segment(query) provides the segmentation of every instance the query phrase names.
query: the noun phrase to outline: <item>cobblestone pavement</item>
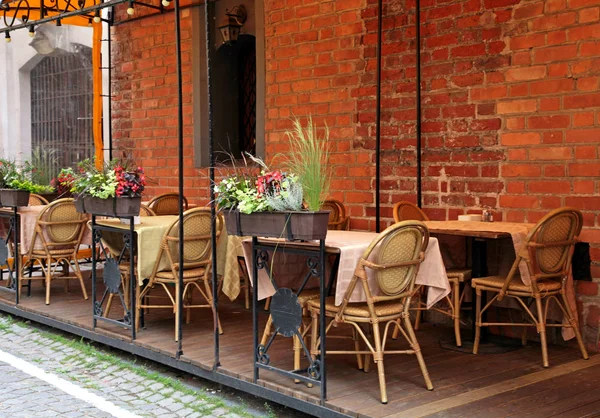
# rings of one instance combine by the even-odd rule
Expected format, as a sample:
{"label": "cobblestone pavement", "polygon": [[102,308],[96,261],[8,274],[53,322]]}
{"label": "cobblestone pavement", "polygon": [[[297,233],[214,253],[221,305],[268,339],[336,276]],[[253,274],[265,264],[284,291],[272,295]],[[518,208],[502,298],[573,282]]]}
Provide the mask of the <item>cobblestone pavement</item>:
{"label": "cobblestone pavement", "polygon": [[0,400],[0,418],[27,417],[119,417],[118,413],[94,406],[90,398],[97,396],[111,403],[126,416],[155,417],[166,418],[184,417],[189,418],[206,417],[248,418],[257,416],[276,417],[298,417],[302,415],[281,407],[271,405],[262,400],[223,390],[215,385],[152,363],[141,363],[140,359],[91,344],[43,327],[19,321],[0,313],[0,351],[11,354],[55,377],[74,384],[81,390],[92,395],[75,397],[55,386],[13,367],[7,359],[0,357],[0,386],[2,393]]}

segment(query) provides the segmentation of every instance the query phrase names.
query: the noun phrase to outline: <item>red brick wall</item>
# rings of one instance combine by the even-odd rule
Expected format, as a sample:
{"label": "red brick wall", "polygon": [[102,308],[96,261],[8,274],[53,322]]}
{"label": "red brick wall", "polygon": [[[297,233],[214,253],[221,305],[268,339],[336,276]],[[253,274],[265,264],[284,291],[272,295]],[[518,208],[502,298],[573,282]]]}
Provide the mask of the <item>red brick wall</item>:
{"label": "red brick wall", "polygon": [[[112,74],[113,104],[113,144],[116,158],[124,150],[132,154],[138,163],[144,167],[149,183],[146,195],[150,197],[163,193],[176,191],[178,186],[177,121],[177,93],[176,52],[173,13],[158,14],[153,10],[140,6],[136,7],[135,18],[147,15],[144,19],[128,22],[125,5],[117,7],[117,21],[121,23],[112,28],[112,56],[115,69]],[[208,183],[206,170],[198,170],[193,167],[192,70],[192,21],[189,9],[182,11],[181,20],[183,95],[184,111],[184,152],[186,195],[192,202],[206,201],[208,194]],[[190,2],[182,1],[182,7]],[[161,1],[155,0],[157,6]]]}
{"label": "red brick wall", "polygon": [[[422,0],[423,198],[425,209],[433,219],[455,219],[457,214],[487,206],[496,210],[496,219],[534,222],[550,209],[573,204],[584,212],[586,229],[581,237],[592,244],[594,282],[577,283],[578,297],[587,341],[597,348],[600,311],[600,228],[599,209],[600,165],[598,158],[600,139],[600,0]],[[267,158],[286,148],[284,130],[290,126],[289,117],[313,115],[318,124],[330,126],[334,176],[332,195],[348,204],[354,229],[374,229],[374,198],[376,2],[372,0],[265,0],[266,72],[266,141]],[[157,192],[176,187],[175,156],[175,92],[173,20],[170,14],[115,27],[118,48],[114,56],[118,71],[116,75],[116,142],[121,147],[132,148],[158,183]],[[399,199],[415,200],[415,57],[414,0],[384,0],[382,111],[382,213],[385,225],[391,221],[391,208]],[[186,194],[206,202],[206,173],[192,168],[191,119],[190,18],[184,15],[184,75],[186,82],[186,171],[194,185]]]}

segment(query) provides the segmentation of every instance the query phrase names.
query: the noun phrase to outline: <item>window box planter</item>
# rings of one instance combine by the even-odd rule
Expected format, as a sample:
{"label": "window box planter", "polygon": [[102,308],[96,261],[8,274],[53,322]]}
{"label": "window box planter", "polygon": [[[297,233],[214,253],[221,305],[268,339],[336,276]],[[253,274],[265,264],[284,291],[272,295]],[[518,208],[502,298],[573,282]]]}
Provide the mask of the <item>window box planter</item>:
{"label": "window box planter", "polygon": [[249,214],[243,214],[236,210],[224,210],[223,213],[228,234],[239,236],[253,236],[277,238],[283,238],[289,240],[320,240],[326,238],[329,216],[329,211],[316,211],[318,212],[304,211],[260,212]]}
{"label": "window box planter", "polygon": [[29,199],[30,193],[29,191],[12,189],[0,189],[0,201],[2,206],[11,207],[20,207],[29,205]]}
{"label": "window box planter", "polygon": [[128,197],[118,197],[105,199],[89,196],[78,196],[75,201],[76,210],[81,213],[86,213],[94,215],[117,217],[138,216],[140,211],[141,201],[141,197],[136,197],[132,198]]}

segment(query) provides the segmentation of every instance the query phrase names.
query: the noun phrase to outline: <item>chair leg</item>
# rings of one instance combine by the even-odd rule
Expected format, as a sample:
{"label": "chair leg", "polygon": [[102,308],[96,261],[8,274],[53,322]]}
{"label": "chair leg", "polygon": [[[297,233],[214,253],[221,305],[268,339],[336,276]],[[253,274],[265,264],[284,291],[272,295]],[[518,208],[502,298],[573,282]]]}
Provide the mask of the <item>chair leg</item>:
{"label": "chair leg", "polygon": [[[422,317],[421,302],[421,298],[422,288],[419,288],[416,293],[417,299],[417,310],[415,315],[415,319],[414,330],[419,330],[420,325]],[[397,327],[394,331],[394,333],[393,338],[397,337],[398,330]]]}
{"label": "chair leg", "polygon": [[[297,335],[293,335],[293,343],[294,365],[294,370],[298,370],[300,369],[301,361],[301,353],[302,347],[299,339]],[[295,383],[300,383],[301,381],[297,379],[293,379]],[[301,330],[298,331],[301,333]]]}
{"label": "chair leg", "polygon": [[314,360],[318,354],[317,341],[318,337],[319,323],[318,318],[319,316],[317,312],[311,309],[311,317],[312,321],[311,326],[311,354]]}
{"label": "chair leg", "polygon": [[250,296],[249,287],[250,287],[249,283],[249,279],[247,275],[244,275],[244,285],[245,305],[245,309],[248,310],[250,309]]}
{"label": "chair leg", "polygon": [[382,348],[382,343],[380,334],[379,323],[377,322],[372,324],[373,330],[373,337],[375,345],[375,352],[373,356],[378,369],[378,374],[380,389],[381,402],[384,404],[388,403],[387,395],[387,391],[385,378],[384,363],[383,359],[384,355]]}
{"label": "chair leg", "polygon": [[175,298],[176,302],[174,307],[175,315],[175,341],[178,341],[178,336],[179,338],[178,332],[181,318],[180,317],[178,308],[182,302],[180,298],[180,286],[179,281],[176,281],[175,292]]}
{"label": "chair leg", "polygon": [[50,293],[52,272],[51,269],[51,260],[50,257],[47,261],[46,277],[45,281],[46,285],[46,299],[45,301],[46,305],[50,305]]}
{"label": "chair leg", "polygon": [[[359,352],[361,347],[359,339],[358,333],[355,328],[352,328],[353,334],[354,345],[355,347],[355,351]],[[359,370],[363,370],[364,368],[362,355],[357,353],[356,355],[358,368]]]}
{"label": "chair leg", "polygon": [[537,312],[538,322],[537,327],[538,325],[538,332],[540,335],[540,340],[542,351],[543,367],[549,367],[547,345],[547,339],[545,321],[542,305],[540,296],[535,298]]}
{"label": "chair leg", "polygon": [[265,309],[265,311],[269,311],[271,302],[271,297],[268,297],[265,303],[264,311]]}
{"label": "chair leg", "polygon": [[584,343],[578,326],[578,322],[576,321],[565,294],[561,291],[561,296],[562,302],[565,306],[565,311],[567,312],[568,316],[569,323],[572,324],[573,329],[583,358],[587,360],[589,357],[587,350]]}
{"label": "chair leg", "polygon": [[260,344],[264,346],[265,345],[267,344],[268,338],[271,332],[272,324],[272,319],[271,315],[269,315],[261,341],[261,343]]}
{"label": "chair leg", "polygon": [[454,284],[453,289],[453,301],[454,309],[453,315],[454,325],[456,344],[460,348],[462,345],[461,335],[460,328],[460,284],[457,278],[453,284]]}
{"label": "chair leg", "polygon": [[411,340],[411,344],[412,348],[415,352],[426,386],[428,390],[433,390],[433,385],[430,378],[420,347],[411,323],[410,319],[407,315],[404,319],[405,326],[409,336]]}
{"label": "chair leg", "polygon": [[480,341],[481,325],[481,290],[478,288],[476,288],[476,311],[475,322],[476,320],[475,329],[475,335],[473,347],[473,354],[478,354],[478,350]]}
{"label": "chair leg", "polygon": [[79,264],[75,256],[74,260],[74,264],[75,266],[74,271],[79,280],[83,295],[85,300],[88,300],[88,297],[83,278]]}
{"label": "chair leg", "polygon": [[104,316],[107,317],[108,317],[112,305],[112,301],[114,296],[111,292],[108,296],[107,303],[106,307],[104,311]]}

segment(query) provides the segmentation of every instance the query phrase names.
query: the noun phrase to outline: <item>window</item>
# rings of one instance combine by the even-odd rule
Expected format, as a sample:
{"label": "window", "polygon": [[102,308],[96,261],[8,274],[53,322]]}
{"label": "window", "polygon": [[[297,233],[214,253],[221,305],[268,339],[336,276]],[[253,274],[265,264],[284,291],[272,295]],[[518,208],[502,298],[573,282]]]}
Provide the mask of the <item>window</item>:
{"label": "window", "polygon": [[31,117],[32,151],[37,149],[44,153],[53,153],[56,158],[54,172],[49,174],[53,177],[61,167],[71,167],[81,160],[93,156],[94,150],[92,135],[92,116],[93,96],[91,48],[76,44],[75,52],[45,57],[33,68],[30,75],[31,91]]}

